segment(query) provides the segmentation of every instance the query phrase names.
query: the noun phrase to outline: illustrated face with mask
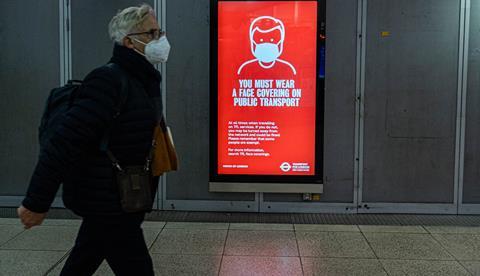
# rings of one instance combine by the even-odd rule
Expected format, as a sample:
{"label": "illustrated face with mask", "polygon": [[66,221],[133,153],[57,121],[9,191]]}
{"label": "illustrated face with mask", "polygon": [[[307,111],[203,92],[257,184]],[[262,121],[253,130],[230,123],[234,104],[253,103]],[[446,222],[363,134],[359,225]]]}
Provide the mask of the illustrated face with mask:
{"label": "illustrated face with mask", "polygon": [[[296,75],[296,68],[289,62],[279,58],[283,52],[285,37],[285,28],[283,22],[280,20],[271,16],[261,16],[252,20],[250,24],[249,33],[251,52],[255,59],[248,60],[242,63],[238,68],[237,75],[246,74],[251,74],[257,69],[248,69],[251,68],[259,68],[254,65],[257,65],[264,69],[269,69],[278,68],[277,71],[281,70]],[[273,72],[276,70],[272,70],[269,72]]]}
{"label": "illustrated face with mask", "polygon": [[283,43],[285,35],[283,25],[277,25],[273,27],[264,30],[257,27],[250,30],[250,34],[251,48],[252,53],[262,66],[273,66],[273,64],[282,53],[283,51]]}
{"label": "illustrated face with mask", "polygon": [[157,22],[154,16],[152,15],[147,18],[143,24],[143,29],[149,31],[138,32],[127,34],[127,37],[131,39],[130,43],[128,43],[124,46],[131,48],[137,52],[145,57],[149,62],[153,64],[157,64],[161,62],[167,62],[169,53],[171,47],[166,37],[164,32],[160,30]]}

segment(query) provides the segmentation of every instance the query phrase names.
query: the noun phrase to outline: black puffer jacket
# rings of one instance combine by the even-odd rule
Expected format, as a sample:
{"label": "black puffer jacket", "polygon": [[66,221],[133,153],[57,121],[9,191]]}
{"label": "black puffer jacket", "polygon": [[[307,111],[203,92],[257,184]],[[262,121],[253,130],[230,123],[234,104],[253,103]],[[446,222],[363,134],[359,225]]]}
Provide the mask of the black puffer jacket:
{"label": "black puffer jacket", "polygon": [[[114,216],[122,214],[113,166],[105,153],[99,150],[100,141],[108,126],[112,125],[109,148],[120,162],[121,165],[143,165],[149,151],[155,123],[161,113],[160,90],[160,74],[143,56],[123,46],[115,45],[111,62],[118,64],[128,79],[128,97],[118,117],[112,120],[119,100],[122,83],[117,71],[105,66],[96,69],[87,76],[71,108],[66,115],[66,119],[55,133],[41,154],[35,169],[23,204],[27,209],[40,213],[48,211],[59,187],[60,183],[64,182],[63,199],[65,206],[81,216],[98,215]],[[159,103],[156,111],[154,102]]]}

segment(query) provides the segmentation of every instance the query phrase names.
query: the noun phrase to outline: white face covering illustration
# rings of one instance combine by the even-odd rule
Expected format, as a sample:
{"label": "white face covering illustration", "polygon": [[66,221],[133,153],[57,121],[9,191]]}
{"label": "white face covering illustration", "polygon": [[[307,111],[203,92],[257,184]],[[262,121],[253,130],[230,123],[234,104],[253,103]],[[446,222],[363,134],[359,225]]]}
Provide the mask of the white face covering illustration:
{"label": "white face covering illustration", "polygon": [[[249,33],[251,52],[255,59],[244,62],[239,68],[237,73],[240,74],[246,65],[257,62],[263,69],[270,69],[278,62],[285,64],[290,67],[294,75],[296,75],[296,70],[289,62],[279,59],[283,51],[283,46],[285,38],[285,28],[283,22],[280,20],[270,16],[261,16],[254,19],[250,24]],[[276,41],[272,39],[268,42],[259,41],[255,41],[254,36],[256,32],[263,34],[267,34],[276,32],[280,32],[280,40]],[[267,21],[267,28],[261,25]]]}
{"label": "white face covering illustration", "polygon": [[260,62],[265,63],[269,63],[275,61],[280,55],[280,51],[278,47],[278,44],[270,43],[265,43],[257,44],[253,42],[255,45],[255,49],[253,53],[253,54]]}

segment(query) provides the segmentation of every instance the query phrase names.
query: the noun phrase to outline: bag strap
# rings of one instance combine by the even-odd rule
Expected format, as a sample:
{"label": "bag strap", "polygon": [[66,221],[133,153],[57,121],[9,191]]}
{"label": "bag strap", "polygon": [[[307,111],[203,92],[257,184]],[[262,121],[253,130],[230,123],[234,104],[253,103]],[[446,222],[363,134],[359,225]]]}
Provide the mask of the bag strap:
{"label": "bag strap", "polygon": [[117,64],[113,63],[108,63],[106,66],[117,72],[119,74],[121,83],[121,88],[120,95],[118,103],[116,107],[116,112],[111,123],[106,130],[101,140],[100,147],[100,151],[108,151],[108,145],[110,137],[111,131],[113,127],[115,120],[120,114],[128,96],[128,81],[127,77],[122,69]]}
{"label": "bag strap", "polygon": [[128,86],[129,82],[128,76],[127,76],[125,71],[118,65],[114,63],[108,63],[106,66],[110,68],[114,71],[117,72],[120,77],[121,84],[121,88],[120,99],[117,106],[116,105],[117,111],[115,115],[114,114],[114,119],[116,119],[120,114],[123,108],[123,107],[127,100],[129,92]]}
{"label": "bag strap", "polygon": [[150,166],[152,162],[155,150],[156,145],[156,141],[155,138],[153,138],[150,150],[148,154],[144,168],[144,170],[148,172],[150,170]]}
{"label": "bag strap", "polygon": [[[111,131],[113,127],[115,119],[120,115],[123,106],[126,102],[128,95],[128,79],[123,70],[116,63],[110,63],[106,65],[119,73],[121,81],[121,87],[120,100],[118,105],[116,114],[115,114],[112,122],[107,129],[104,134],[101,141],[100,146],[100,150],[106,152],[107,155],[115,168],[120,171],[124,171],[120,165],[118,160],[114,155],[108,148],[108,144],[110,137]],[[152,162],[156,143],[154,138],[152,144],[145,163],[144,168],[145,171],[149,171],[151,162]]]}
{"label": "bag strap", "polygon": [[69,97],[68,102],[68,108],[71,108],[73,105],[74,101],[77,97],[79,92],[79,89],[78,88],[82,85],[83,81],[81,80],[68,80],[66,85],[69,86],[77,86],[76,89],[73,90]]}
{"label": "bag strap", "polygon": [[112,121],[104,133],[101,140],[100,145],[100,150],[106,152],[106,153],[114,166],[121,171],[122,170],[120,166],[118,161],[113,154],[108,148],[109,141],[110,139],[111,131],[114,125],[115,121],[120,114],[124,105],[126,102],[128,95],[128,79],[126,74],[120,66],[114,63],[109,63],[105,65],[105,66],[118,73],[121,83],[121,89],[118,103],[116,107],[116,112],[113,117]]}
{"label": "bag strap", "polygon": [[114,167],[120,171],[123,171],[122,167],[120,166],[119,161],[118,161],[110,150],[107,150],[106,153],[109,158],[111,161]]}

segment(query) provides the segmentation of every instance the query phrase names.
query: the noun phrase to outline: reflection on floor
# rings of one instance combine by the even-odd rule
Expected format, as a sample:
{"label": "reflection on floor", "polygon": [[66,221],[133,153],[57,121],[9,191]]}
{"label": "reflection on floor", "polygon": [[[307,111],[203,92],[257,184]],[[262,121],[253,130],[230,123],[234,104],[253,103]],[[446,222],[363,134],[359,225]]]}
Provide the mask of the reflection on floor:
{"label": "reflection on floor", "polygon": [[[480,227],[470,226],[374,225],[308,224],[215,223],[189,222],[160,222],[146,221],[143,225],[144,235],[153,260],[156,275],[336,275],[480,275]],[[43,225],[29,230],[24,230],[18,219],[0,218],[0,275],[58,275],[72,246],[81,221],[77,220],[46,220]],[[103,262],[95,275],[113,275],[107,263]]]}

